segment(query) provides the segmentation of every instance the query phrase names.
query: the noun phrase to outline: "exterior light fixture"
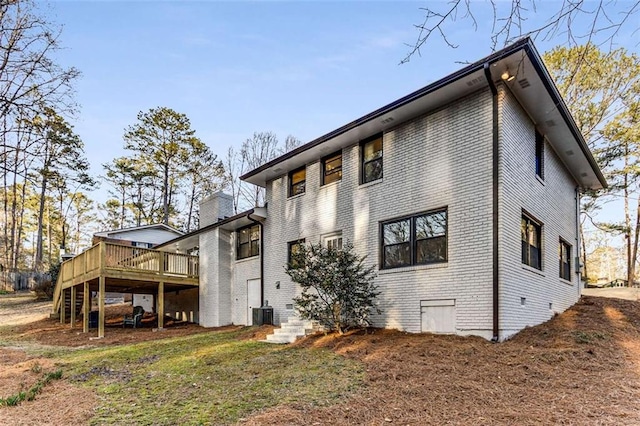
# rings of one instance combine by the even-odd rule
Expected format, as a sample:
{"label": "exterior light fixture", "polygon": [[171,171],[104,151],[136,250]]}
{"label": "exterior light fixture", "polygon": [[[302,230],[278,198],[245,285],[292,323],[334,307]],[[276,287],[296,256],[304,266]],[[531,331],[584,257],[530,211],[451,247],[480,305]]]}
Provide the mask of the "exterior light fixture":
{"label": "exterior light fixture", "polygon": [[510,82],[511,81],[515,78],[515,76],[510,74],[508,70],[506,70],[501,76],[502,80]]}

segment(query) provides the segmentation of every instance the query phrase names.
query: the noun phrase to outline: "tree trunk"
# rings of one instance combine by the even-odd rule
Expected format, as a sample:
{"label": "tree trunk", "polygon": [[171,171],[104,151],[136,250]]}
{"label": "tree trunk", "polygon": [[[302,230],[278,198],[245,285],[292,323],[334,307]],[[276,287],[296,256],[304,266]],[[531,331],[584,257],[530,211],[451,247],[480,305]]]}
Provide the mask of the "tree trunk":
{"label": "tree trunk", "polygon": [[164,172],[163,181],[163,218],[162,223],[168,226],[169,216],[169,206],[168,202],[169,196],[169,165],[165,163],[163,171]]}
{"label": "tree trunk", "polygon": [[634,233],[633,246],[631,258],[630,265],[629,284],[630,288],[634,285],[635,279],[635,272],[637,260],[637,254],[639,241],[640,229],[640,198],[637,203],[636,212],[635,228]]}
{"label": "tree trunk", "polygon": [[35,261],[35,269],[41,272],[43,264],[43,222],[45,206],[45,199],[47,187],[46,168],[43,172],[43,176],[40,194],[39,206],[37,224],[36,248]]}

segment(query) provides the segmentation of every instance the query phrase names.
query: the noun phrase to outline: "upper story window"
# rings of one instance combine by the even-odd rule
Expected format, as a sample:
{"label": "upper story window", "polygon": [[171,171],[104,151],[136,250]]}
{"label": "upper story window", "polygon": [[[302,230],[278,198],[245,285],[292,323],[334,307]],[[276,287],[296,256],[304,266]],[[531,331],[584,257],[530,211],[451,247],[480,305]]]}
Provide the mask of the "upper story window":
{"label": "upper story window", "polygon": [[522,263],[540,270],[542,270],[541,234],[542,230],[542,225],[523,213],[521,220],[521,233],[522,255]]}
{"label": "upper story window", "polygon": [[361,171],[362,169],[361,183],[367,183],[383,178],[383,136],[380,134],[361,143]]}
{"label": "upper story window", "polygon": [[339,151],[322,159],[321,163],[322,165],[322,185],[324,185],[335,182],[341,180],[342,176],[342,153],[343,152]]}
{"label": "upper story window", "polygon": [[322,239],[323,245],[329,249],[341,250],[343,246],[342,232],[338,232],[328,235],[324,236]]}
{"label": "upper story window", "polygon": [[305,243],[305,239],[299,239],[299,240],[288,242],[288,263],[291,268],[297,268],[301,266],[294,260],[294,255],[298,253],[300,249]]}
{"label": "upper story window", "polygon": [[258,224],[242,228],[237,231],[237,250],[236,259],[244,259],[250,257],[257,256],[259,252],[260,230]]}
{"label": "upper story window", "polygon": [[391,221],[383,222],[381,226],[381,250],[381,265],[383,269],[414,265],[447,262],[447,209],[418,214],[413,216]]}
{"label": "upper story window", "polygon": [[560,278],[571,281],[571,246],[564,240],[560,239],[559,244],[559,274]]}
{"label": "upper story window", "polygon": [[306,185],[306,165],[300,168],[290,172],[288,176],[289,176],[289,192],[288,196],[290,197],[301,194],[305,193]]}
{"label": "upper story window", "polygon": [[536,175],[542,179],[544,179],[544,136],[536,130],[535,135],[535,169]]}

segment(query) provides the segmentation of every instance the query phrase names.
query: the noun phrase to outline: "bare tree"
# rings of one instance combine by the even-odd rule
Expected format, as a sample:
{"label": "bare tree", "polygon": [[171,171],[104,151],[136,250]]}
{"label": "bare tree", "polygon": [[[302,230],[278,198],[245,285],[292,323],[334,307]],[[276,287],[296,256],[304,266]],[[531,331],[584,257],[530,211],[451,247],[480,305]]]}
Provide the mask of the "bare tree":
{"label": "bare tree", "polygon": [[234,209],[235,213],[248,208],[265,205],[265,189],[249,183],[242,182],[239,177],[243,174],[255,169],[279,156],[300,146],[301,141],[292,135],[288,135],[285,140],[284,146],[280,146],[277,136],[272,132],[254,132],[253,136],[243,142],[239,153],[233,147],[229,148],[224,164],[225,170],[225,187],[231,191],[234,201]]}
{"label": "bare tree", "polygon": [[[435,2],[422,9],[424,16],[423,21],[415,26],[418,32],[415,42],[410,44],[408,54],[402,59],[401,63],[409,62],[414,55],[421,55],[421,49],[437,37],[452,49],[457,47],[453,34],[461,22],[470,23],[476,31],[479,23],[476,18],[483,9],[490,8],[492,23],[490,42],[492,49],[496,50],[520,38],[528,36],[534,39],[551,40],[571,46],[597,41],[598,46],[613,45],[615,38],[623,28],[631,28],[637,35],[638,29],[634,26],[633,17],[640,9],[640,2],[636,0],[618,2],[609,0],[588,1],[584,0],[564,0],[553,3],[552,11],[545,15],[539,10],[543,3],[539,0],[514,0],[503,2],[492,0],[485,2],[475,2],[471,0],[453,0],[446,2]],[[539,25],[533,24],[534,15],[538,18]],[[583,26],[575,25],[581,21]]]}

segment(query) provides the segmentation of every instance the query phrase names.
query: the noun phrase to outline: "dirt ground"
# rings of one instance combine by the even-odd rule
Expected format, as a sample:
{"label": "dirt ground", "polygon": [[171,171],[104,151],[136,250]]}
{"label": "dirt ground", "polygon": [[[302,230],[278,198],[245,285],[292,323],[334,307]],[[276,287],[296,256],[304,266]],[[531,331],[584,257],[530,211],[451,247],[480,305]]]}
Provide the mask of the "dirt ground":
{"label": "dirt ground", "polygon": [[[322,334],[299,341],[295,345],[302,348],[326,348],[362,362],[366,369],[365,385],[356,395],[340,404],[322,408],[291,404],[270,409],[243,420],[244,424],[328,425],[377,424],[449,424],[472,425],[480,424],[529,425],[563,424],[640,425],[640,320],[640,302],[608,298],[585,297],[572,308],[542,325],[526,329],[507,342],[495,345],[480,338],[407,333],[377,329],[340,336]],[[73,387],[63,379],[55,382],[37,398],[38,403],[0,408],[0,424],[87,424],[97,398],[84,388]],[[170,328],[162,332],[107,327],[105,340],[89,340],[87,336],[49,319],[41,319],[32,323],[12,326],[12,333],[27,341],[67,346],[115,344],[206,331],[194,325]],[[51,360],[27,357],[23,351],[0,347],[0,397],[6,396],[6,390],[27,387],[39,377],[34,371],[51,369]],[[263,339],[269,328],[247,330],[240,338]],[[110,315],[118,315],[114,307]]]}
{"label": "dirt ground", "polygon": [[407,334],[390,330],[373,330],[369,334],[357,333],[345,337],[317,336],[295,344],[307,347],[325,347],[365,363],[367,374],[365,390],[343,404],[322,409],[292,406],[275,408],[249,419],[248,424],[309,424],[320,425],[343,424],[450,424],[473,425],[481,424],[522,425],[572,424],[583,425],[640,425],[640,308],[640,303],[612,298],[583,297],[574,307],[542,325],[526,329],[507,342],[494,344],[479,338],[420,334]]}

